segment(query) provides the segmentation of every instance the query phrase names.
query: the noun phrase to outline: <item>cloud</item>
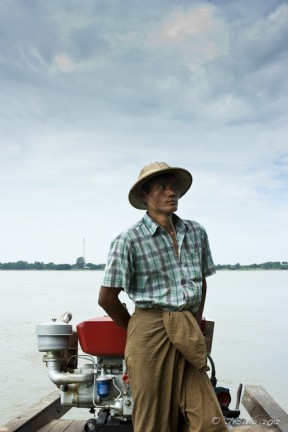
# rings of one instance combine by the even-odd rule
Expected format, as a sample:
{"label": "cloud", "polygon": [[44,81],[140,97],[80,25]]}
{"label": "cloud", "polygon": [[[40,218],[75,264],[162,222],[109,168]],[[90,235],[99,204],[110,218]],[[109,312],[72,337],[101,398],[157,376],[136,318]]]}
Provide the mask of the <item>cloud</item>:
{"label": "cloud", "polygon": [[[166,122],[194,124],[196,128],[208,123],[210,128],[222,124],[274,121],[284,109],[286,103],[285,88],[285,72],[287,68],[285,50],[287,5],[283,5],[266,15],[259,15],[259,4],[257,19],[251,22],[243,14],[230,21],[223,4],[217,2],[213,4],[205,2],[188,8],[180,4],[176,7],[169,3],[166,13],[157,5],[149,15],[146,8],[126,10],[126,15],[114,6],[100,8],[94,13],[93,2],[88,2],[83,9],[76,8],[76,2],[68,13],[63,5],[58,8],[46,5],[44,9],[36,8],[42,28],[41,37],[36,39],[28,32],[21,45],[21,62],[4,62],[2,72],[8,85],[12,78],[18,87],[19,81],[26,81],[27,87],[20,89],[21,99],[31,106],[31,116],[35,116],[34,104],[40,121],[55,121],[55,104],[59,106],[57,117],[68,124],[73,125],[75,121],[92,122],[102,129],[108,119],[121,127],[142,128],[142,119],[152,126]],[[12,48],[15,54],[19,53],[19,45],[15,43]],[[30,86],[39,89],[32,96]],[[26,20],[30,19],[24,7],[23,13]],[[133,122],[126,121],[132,114]],[[114,15],[109,15],[112,7]],[[147,20],[143,22],[143,13]],[[7,94],[7,102],[11,96]],[[121,19],[116,19],[117,13]]]}
{"label": "cloud", "polygon": [[223,19],[217,15],[216,9],[210,5],[201,5],[184,12],[181,11],[173,12],[169,18],[161,25],[159,30],[153,32],[148,38],[151,44],[174,46],[178,49],[184,48],[190,51],[190,57],[196,55],[208,60],[213,58],[221,52],[226,49],[227,37],[227,30]]}
{"label": "cloud", "polygon": [[167,41],[178,44],[195,37],[198,38],[202,37],[215,26],[212,15],[212,10],[215,9],[210,6],[203,6],[186,13],[179,13],[181,12],[173,13],[172,17],[165,24],[159,31],[159,36],[160,40]]}
{"label": "cloud", "polygon": [[54,59],[54,62],[56,69],[57,70],[61,72],[70,72],[76,69],[76,65],[75,64],[68,55],[64,54],[57,54]]}
{"label": "cloud", "polygon": [[[102,2],[54,1],[42,3],[32,0],[28,3],[16,1],[1,3],[0,26],[0,85],[1,95],[0,118],[0,184],[2,203],[0,235],[3,246],[1,259],[37,259],[74,262],[85,236],[92,261],[104,261],[109,244],[114,235],[140,218],[142,214],[129,207],[127,196],[128,189],[135,181],[142,165],[156,160],[191,169],[194,177],[193,188],[181,203],[179,214],[202,222],[207,228],[219,262],[255,261],[263,259],[285,259],[287,223],[287,60],[287,2],[214,1],[192,2],[165,0],[120,3],[113,0]],[[267,236],[267,247],[258,248],[253,239],[261,237],[261,232]]]}

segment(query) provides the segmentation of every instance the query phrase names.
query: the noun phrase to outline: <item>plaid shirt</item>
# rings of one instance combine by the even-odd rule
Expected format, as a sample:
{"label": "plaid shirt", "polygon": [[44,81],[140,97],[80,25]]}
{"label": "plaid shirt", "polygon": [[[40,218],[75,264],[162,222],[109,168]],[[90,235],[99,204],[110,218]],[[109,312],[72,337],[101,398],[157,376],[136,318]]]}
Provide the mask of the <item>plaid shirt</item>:
{"label": "plaid shirt", "polygon": [[205,230],[197,221],[183,220],[174,214],[173,219],[177,237],[179,256],[176,255],[172,240],[168,233],[146,213],[142,220],[129,229],[120,234],[111,244],[102,286],[123,288],[138,308],[160,308],[175,311],[185,309],[196,313],[201,302],[202,284],[202,279],[214,273],[215,269],[211,254],[207,235]]}

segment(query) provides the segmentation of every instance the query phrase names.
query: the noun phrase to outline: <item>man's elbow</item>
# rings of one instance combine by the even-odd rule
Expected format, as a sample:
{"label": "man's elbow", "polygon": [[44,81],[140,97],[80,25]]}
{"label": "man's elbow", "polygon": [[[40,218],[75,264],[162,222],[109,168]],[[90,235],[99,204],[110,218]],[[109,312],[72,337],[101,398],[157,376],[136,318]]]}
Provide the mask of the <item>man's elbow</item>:
{"label": "man's elbow", "polygon": [[98,305],[103,308],[104,303],[102,298],[99,296],[98,299]]}
{"label": "man's elbow", "polygon": [[103,308],[105,311],[112,306],[116,304],[118,304],[119,300],[118,298],[119,294],[122,290],[118,288],[114,288],[106,287],[101,286],[99,294],[98,301],[99,306]]}
{"label": "man's elbow", "polygon": [[109,302],[107,294],[107,290],[103,287],[101,287],[100,290],[98,298],[98,305],[104,309],[105,311],[105,307]]}

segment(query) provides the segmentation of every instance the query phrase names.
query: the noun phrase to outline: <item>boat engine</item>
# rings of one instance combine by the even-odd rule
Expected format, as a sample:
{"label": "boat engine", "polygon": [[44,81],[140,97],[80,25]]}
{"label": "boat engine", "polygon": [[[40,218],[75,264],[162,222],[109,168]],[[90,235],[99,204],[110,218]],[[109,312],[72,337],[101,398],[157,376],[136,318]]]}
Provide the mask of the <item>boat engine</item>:
{"label": "boat engine", "polygon": [[[49,322],[36,326],[36,330],[38,342],[38,351],[44,352],[43,361],[47,364],[48,374],[52,382],[60,389],[61,405],[68,407],[78,407],[89,408],[91,412],[99,411],[99,424],[107,424],[107,419],[124,423],[131,421],[133,401],[130,389],[129,380],[124,359],[124,352],[126,340],[126,330],[118,326],[108,316],[97,318],[89,319],[76,326],[77,333],[73,331],[70,321],[72,317],[71,312],[66,312],[58,320],[54,319]],[[87,362],[82,367],[78,367],[78,359],[83,359]],[[78,354],[78,340],[84,354]]]}

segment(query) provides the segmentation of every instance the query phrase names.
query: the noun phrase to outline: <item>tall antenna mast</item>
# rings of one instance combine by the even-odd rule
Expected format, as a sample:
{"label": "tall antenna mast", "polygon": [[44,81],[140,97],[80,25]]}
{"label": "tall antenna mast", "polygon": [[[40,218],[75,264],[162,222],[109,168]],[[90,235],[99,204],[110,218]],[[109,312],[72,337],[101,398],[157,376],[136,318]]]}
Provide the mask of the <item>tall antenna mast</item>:
{"label": "tall antenna mast", "polygon": [[86,243],[85,245],[86,241],[85,243],[85,237],[83,240],[83,260],[85,264],[86,262]]}

